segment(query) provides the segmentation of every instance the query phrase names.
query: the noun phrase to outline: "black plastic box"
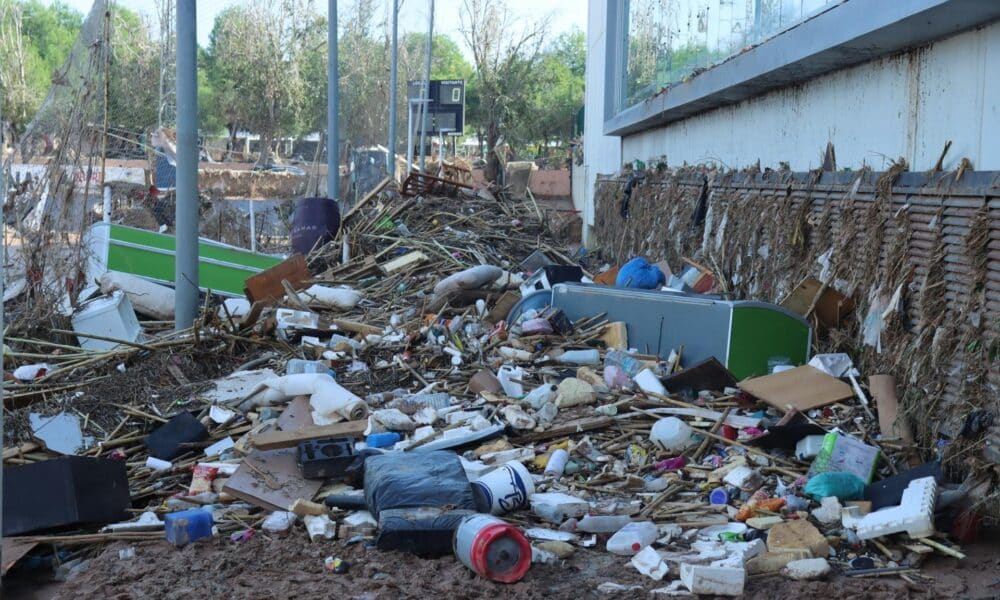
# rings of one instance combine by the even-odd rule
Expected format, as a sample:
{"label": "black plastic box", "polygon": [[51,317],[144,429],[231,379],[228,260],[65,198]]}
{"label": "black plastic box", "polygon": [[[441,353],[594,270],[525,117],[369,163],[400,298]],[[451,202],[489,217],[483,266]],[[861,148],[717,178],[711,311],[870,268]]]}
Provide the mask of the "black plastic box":
{"label": "black plastic box", "polygon": [[123,520],[129,517],[126,511],[131,503],[125,461],[75,456],[67,456],[21,466],[5,467],[3,481],[3,536],[10,536],[82,524],[104,524]]}
{"label": "black plastic box", "polygon": [[346,470],[350,467],[356,458],[353,438],[330,438],[319,440],[309,440],[298,443],[298,462],[304,478],[309,479],[322,479],[343,478]]}

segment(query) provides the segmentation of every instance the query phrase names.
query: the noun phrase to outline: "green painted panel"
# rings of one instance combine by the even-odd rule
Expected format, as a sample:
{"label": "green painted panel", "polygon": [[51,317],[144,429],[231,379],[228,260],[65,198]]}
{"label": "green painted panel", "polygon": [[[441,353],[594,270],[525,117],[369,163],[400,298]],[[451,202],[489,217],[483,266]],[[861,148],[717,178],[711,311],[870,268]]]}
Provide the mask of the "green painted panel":
{"label": "green painted panel", "polygon": [[796,318],[772,309],[757,307],[738,307],[733,307],[729,353],[727,364],[730,371],[739,379],[767,374],[767,362],[769,358],[780,356],[788,357],[796,365],[806,364],[808,358],[810,335],[810,328],[804,323]]}
{"label": "green painted panel", "polygon": [[[111,244],[108,250],[107,265],[108,270],[125,272],[173,284],[175,273],[175,261],[174,257],[175,241],[173,236],[126,227],[111,225]],[[239,296],[243,295],[244,282],[249,277],[280,262],[278,258],[201,242],[199,246],[199,282],[201,288]]]}
{"label": "green painted panel", "polygon": [[[260,270],[268,268],[278,263],[281,259],[244,250],[217,245],[201,241],[199,245],[199,258],[204,259],[209,259],[232,263]],[[118,225],[111,225],[111,237],[113,241],[121,241],[166,250],[173,253],[175,249],[175,236]]]}

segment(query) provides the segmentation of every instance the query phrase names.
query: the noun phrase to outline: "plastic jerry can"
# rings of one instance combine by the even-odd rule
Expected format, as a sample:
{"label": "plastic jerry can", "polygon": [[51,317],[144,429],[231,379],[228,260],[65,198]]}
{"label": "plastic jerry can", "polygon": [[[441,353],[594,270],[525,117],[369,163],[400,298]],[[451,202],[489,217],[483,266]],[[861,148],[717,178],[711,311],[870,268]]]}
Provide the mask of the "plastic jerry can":
{"label": "plastic jerry can", "polygon": [[632,556],[653,543],[658,538],[658,528],[654,523],[646,521],[644,522],[633,522],[629,523],[616,532],[608,541],[607,546],[608,551],[619,555]]}
{"label": "plastic jerry can", "polygon": [[453,548],[458,559],[469,568],[481,576],[502,583],[513,583],[522,579],[530,567],[532,554],[531,546],[525,537],[517,528],[493,516],[484,514],[475,514],[464,518],[454,533]]}
{"label": "plastic jerry can", "polygon": [[213,520],[211,512],[203,509],[191,509],[168,514],[164,517],[166,541],[176,546],[180,547],[203,538],[208,538],[212,537]]}

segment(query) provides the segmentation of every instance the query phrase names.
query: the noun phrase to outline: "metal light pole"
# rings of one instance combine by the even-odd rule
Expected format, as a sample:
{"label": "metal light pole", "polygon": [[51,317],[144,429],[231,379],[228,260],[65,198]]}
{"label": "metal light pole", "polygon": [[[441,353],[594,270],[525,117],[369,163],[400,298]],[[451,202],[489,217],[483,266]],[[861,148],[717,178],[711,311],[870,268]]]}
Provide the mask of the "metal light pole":
{"label": "metal light pole", "polygon": [[421,133],[420,140],[419,167],[421,174],[425,170],[425,162],[426,125],[429,106],[430,92],[429,88],[430,84],[432,52],[433,25],[434,23],[434,0],[430,0],[430,8],[427,43],[426,48],[425,79],[423,92],[421,96],[424,101],[420,122],[420,129]]}
{"label": "metal light pole", "polygon": [[335,201],[339,199],[339,85],[337,0],[328,0],[328,96],[327,111],[328,129],[327,152],[327,196]]}
{"label": "metal light pole", "polygon": [[199,293],[198,232],[198,168],[199,157],[197,135],[198,123],[196,41],[196,0],[177,0],[177,45],[176,68],[177,120],[176,196],[175,216],[176,222],[175,283],[176,292],[175,309],[175,330],[182,330],[192,326],[197,315]]}
{"label": "metal light pole", "polygon": [[388,145],[387,168],[387,174],[392,178],[395,174],[395,163],[397,115],[398,69],[398,16],[399,0],[392,0],[392,20],[390,85]]}
{"label": "metal light pole", "polygon": [[[6,146],[6,131],[3,118],[3,100],[2,89],[0,89],[0,365],[5,363],[4,340],[5,325],[3,304],[2,299],[5,292],[6,262],[6,228],[3,207],[8,197],[7,176],[7,163],[4,159],[3,151]],[[5,412],[3,403],[6,391],[4,369],[0,366],[0,435],[4,431],[5,423]],[[3,525],[3,470],[2,458],[0,460],[0,537],[2,537]],[[0,589],[2,589],[2,582],[0,582]]]}

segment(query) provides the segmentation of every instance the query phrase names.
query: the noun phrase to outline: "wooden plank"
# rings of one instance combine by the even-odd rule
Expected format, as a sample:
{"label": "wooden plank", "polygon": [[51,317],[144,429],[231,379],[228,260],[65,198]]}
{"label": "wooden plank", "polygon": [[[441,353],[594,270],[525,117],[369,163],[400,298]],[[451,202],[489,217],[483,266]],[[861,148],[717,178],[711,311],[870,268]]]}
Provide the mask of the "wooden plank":
{"label": "wooden plank", "polygon": [[271,431],[259,434],[251,440],[253,445],[257,450],[270,450],[294,447],[300,442],[306,440],[337,437],[357,437],[363,435],[367,425],[366,419],[359,421],[349,421],[323,426],[310,426],[290,431]]}
{"label": "wooden plank", "polygon": [[605,428],[614,424],[615,420],[610,417],[597,417],[599,418],[584,419],[561,426],[552,428],[546,431],[533,433],[522,436],[511,441],[515,444],[522,445],[526,443],[544,440],[571,435],[581,432]]}
{"label": "wooden plank", "polygon": [[286,292],[282,282],[287,281],[296,290],[305,288],[305,282],[311,279],[312,275],[306,265],[305,258],[300,254],[293,254],[289,258],[274,266],[248,278],[245,282],[244,292],[251,303],[260,302],[273,303],[278,301],[285,296]]}
{"label": "wooden plank", "polygon": [[429,258],[422,252],[418,250],[411,252],[385,263],[381,267],[386,274],[392,274],[427,260]]}
{"label": "wooden plank", "polygon": [[375,334],[373,335],[381,334],[383,330],[381,328],[350,320],[344,319],[330,319],[330,323],[340,330],[364,335]]}

